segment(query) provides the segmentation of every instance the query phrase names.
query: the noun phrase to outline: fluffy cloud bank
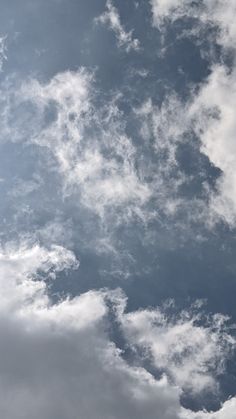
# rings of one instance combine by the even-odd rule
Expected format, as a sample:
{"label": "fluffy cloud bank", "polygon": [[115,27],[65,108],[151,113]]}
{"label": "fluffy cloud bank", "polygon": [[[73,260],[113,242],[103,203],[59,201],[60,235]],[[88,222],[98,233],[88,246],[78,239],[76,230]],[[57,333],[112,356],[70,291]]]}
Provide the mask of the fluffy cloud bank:
{"label": "fluffy cloud bank", "polygon": [[[182,382],[175,376],[173,346],[177,354],[188,352],[186,360],[188,365],[191,361],[200,372],[202,367],[195,357],[195,350],[190,350],[184,337],[186,331],[191,332],[191,337],[200,342],[202,353],[201,363],[205,365],[204,353],[208,352],[210,344],[213,355],[221,346],[218,333],[225,342],[227,332],[220,332],[220,327],[215,331],[203,327],[193,328],[194,319],[183,319],[179,322],[169,322],[161,310],[125,313],[126,299],[120,291],[91,291],[74,298],[66,298],[53,303],[49,295],[46,284],[47,280],[55,280],[56,273],[65,269],[78,269],[78,262],[72,252],[54,245],[50,250],[36,245],[29,247],[26,243],[19,246],[12,243],[0,250],[0,285],[1,289],[0,304],[1,319],[0,324],[1,341],[0,346],[0,413],[5,419],[25,418],[64,419],[65,417],[91,419],[120,419],[149,417],[154,419],[211,418],[204,413],[196,415],[181,408],[179,400]],[[155,356],[166,357],[163,346],[172,359],[169,366],[163,364],[163,377],[157,380],[141,366],[132,366],[122,358],[122,352],[109,337],[109,332],[111,319],[110,310],[115,314],[119,327],[124,331],[129,345],[150,344],[155,345]],[[234,408],[234,399],[225,405],[214,417],[223,419],[225,412]],[[171,385],[164,372],[173,367],[174,380]],[[224,318],[219,315],[212,328],[218,324],[224,325]]]}
{"label": "fluffy cloud bank", "polygon": [[62,300],[54,305],[48,296],[45,282],[39,280],[38,273],[43,273],[48,277],[49,273],[71,268],[77,269],[78,264],[72,253],[63,248],[56,247],[47,250],[36,245],[32,248],[22,247],[13,249],[10,245],[1,251],[0,258],[1,288],[0,308],[1,314],[0,331],[1,335],[0,354],[0,385],[1,389],[0,406],[1,415],[7,419],[19,418],[19,415],[25,418],[86,418],[113,418],[143,417],[147,409],[150,417],[156,417],[156,411],[160,412],[160,418],[172,419],[177,418],[178,404],[178,391],[168,385],[165,379],[157,382],[143,369],[130,367],[121,359],[119,351],[109,339],[106,329],[107,316],[106,293],[91,291],[76,298]]}

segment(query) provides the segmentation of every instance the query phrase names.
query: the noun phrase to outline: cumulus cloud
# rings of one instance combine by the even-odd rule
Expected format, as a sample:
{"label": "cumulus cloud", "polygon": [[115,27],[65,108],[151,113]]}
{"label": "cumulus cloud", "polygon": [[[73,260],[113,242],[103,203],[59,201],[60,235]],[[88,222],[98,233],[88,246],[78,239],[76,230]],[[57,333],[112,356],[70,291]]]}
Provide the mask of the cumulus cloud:
{"label": "cumulus cloud", "polygon": [[121,23],[119,13],[117,9],[113,4],[111,0],[107,0],[106,5],[106,11],[102,15],[95,19],[95,22],[100,23],[109,27],[115,33],[117,41],[119,47],[122,47],[128,52],[132,50],[139,51],[140,47],[139,39],[133,38],[132,31],[127,32]]}
{"label": "cumulus cloud", "polygon": [[54,304],[48,295],[45,283],[37,276],[41,272],[47,275],[52,271],[78,267],[78,263],[72,253],[63,248],[54,247],[48,250],[35,245],[31,248],[25,246],[17,248],[10,244],[0,252],[1,289],[0,308],[1,314],[0,331],[1,335],[0,354],[0,385],[1,389],[0,408],[1,415],[9,419],[18,418],[19,414],[25,418],[63,418],[67,417],[100,418],[112,418],[142,417],[147,409],[154,419],[158,408],[162,418],[177,419],[178,400],[177,389],[171,389],[164,379],[157,382],[141,368],[130,368],[121,358],[118,349],[109,341],[105,326],[107,310],[104,292],[89,292],[73,299],[66,299]]}
{"label": "cumulus cloud", "polygon": [[[78,269],[78,262],[74,255],[63,247],[53,246],[49,249],[26,243],[19,245],[10,242],[1,249],[0,258],[0,284],[1,288],[0,305],[1,318],[0,327],[1,338],[0,349],[0,412],[5,419],[16,419],[20,415],[26,419],[42,417],[46,419],[73,417],[104,419],[120,419],[149,417],[155,419],[180,419],[185,414],[192,418],[193,412],[187,412],[179,405],[180,389],[169,383],[164,374],[158,381],[141,366],[131,366],[122,357],[122,351],[110,340],[109,333],[111,318],[108,311],[112,309],[123,329],[129,330],[128,339],[131,345],[133,341],[131,330],[137,327],[142,335],[144,322],[155,340],[160,343],[158,333],[154,333],[153,317],[151,312],[141,312],[125,314],[126,297],[119,291],[90,291],[74,298],[66,298],[53,303],[47,289],[45,279],[51,279],[51,274],[66,269]],[[175,326],[167,324],[163,315],[157,311],[153,315],[161,322],[163,343],[175,334],[173,344],[182,346],[183,333],[175,333]],[[207,347],[209,330],[199,326],[195,337],[205,333]],[[191,331],[193,337],[194,328],[187,319],[185,328]],[[151,342],[146,332],[147,343]],[[215,348],[220,343],[215,339]],[[223,411],[228,409],[227,401]],[[166,349],[170,350],[167,344]]]}
{"label": "cumulus cloud", "polygon": [[19,413],[26,418],[36,417],[53,418],[77,417],[90,418],[115,418],[142,417],[147,410],[150,417],[156,418],[156,411],[159,411],[158,417],[172,419],[177,418],[178,404],[178,391],[168,385],[165,379],[156,382],[144,369],[129,367],[121,358],[118,350],[109,340],[105,328],[105,318],[107,311],[104,292],[89,292],[73,299],[69,299],[53,304],[47,294],[45,283],[36,276],[38,271],[48,272],[52,269],[57,271],[70,267],[77,268],[77,262],[73,255],[63,248],[53,248],[49,250],[35,246],[31,248],[21,247],[17,249],[9,248],[1,252],[0,258],[1,280],[1,293],[0,308],[1,312],[0,379],[1,394],[0,411],[5,418],[19,418]]}

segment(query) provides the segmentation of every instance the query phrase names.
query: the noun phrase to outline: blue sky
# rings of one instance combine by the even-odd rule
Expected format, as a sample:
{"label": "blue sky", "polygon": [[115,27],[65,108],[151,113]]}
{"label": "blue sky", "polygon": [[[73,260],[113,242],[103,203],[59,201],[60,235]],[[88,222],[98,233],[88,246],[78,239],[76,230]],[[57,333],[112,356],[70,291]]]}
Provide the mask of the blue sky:
{"label": "blue sky", "polygon": [[31,0],[9,2],[1,0],[0,33],[0,221],[0,308],[1,312],[0,329],[0,414],[5,418],[44,419],[129,419],[235,419],[236,404],[235,337],[235,282],[236,181],[235,114],[236,92],[235,42],[236,38],[235,20],[236,8],[232,0],[204,0],[197,2],[189,0],[96,0]]}

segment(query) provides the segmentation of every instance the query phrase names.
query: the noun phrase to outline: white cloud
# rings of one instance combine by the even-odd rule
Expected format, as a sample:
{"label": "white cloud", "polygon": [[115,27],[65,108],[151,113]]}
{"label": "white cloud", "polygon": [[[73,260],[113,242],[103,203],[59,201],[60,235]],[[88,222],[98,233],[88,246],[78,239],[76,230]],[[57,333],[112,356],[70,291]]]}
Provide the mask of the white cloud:
{"label": "white cloud", "polygon": [[[209,223],[214,223],[219,218],[224,220],[232,226],[236,223],[236,195],[235,146],[236,129],[235,120],[236,80],[235,63],[232,70],[228,70],[223,64],[212,65],[212,72],[208,79],[203,83],[198,93],[193,93],[192,98],[188,103],[178,102],[175,107],[175,122],[171,118],[171,113],[163,119],[167,120],[176,139],[182,132],[194,131],[201,140],[201,150],[209,159],[211,163],[222,171],[216,186],[216,193],[208,189],[209,199],[209,213],[207,217]],[[165,23],[166,19],[172,21],[185,16],[198,18],[195,24],[203,28],[213,26],[217,28],[216,41],[223,47],[223,51],[235,51],[236,31],[234,21],[236,10],[236,2],[229,0],[220,1],[204,0],[202,4],[197,4],[188,0],[172,0],[168,1],[152,0],[153,23],[159,27]],[[200,32],[196,32],[198,40],[202,40]]]}
{"label": "white cloud", "polygon": [[30,248],[28,248],[26,243],[17,248],[16,245],[10,243],[0,252],[0,274],[1,296],[1,310],[11,309],[12,311],[17,310],[28,301],[35,301],[40,304],[46,304],[47,300],[45,292],[45,283],[33,280],[39,269],[41,273],[47,274],[54,279],[56,272],[71,268],[77,269],[78,263],[72,252],[69,251],[60,246],[53,245],[50,250],[41,247],[37,244]]}
{"label": "white cloud", "polygon": [[0,302],[1,321],[0,326],[1,341],[0,346],[0,414],[6,419],[18,419],[19,415],[27,419],[33,418],[56,419],[70,417],[94,418],[99,419],[109,418],[125,419],[135,417],[142,419],[147,411],[150,418],[177,419],[179,407],[177,389],[170,387],[166,380],[155,381],[151,375],[141,368],[130,367],[121,359],[119,351],[109,339],[106,330],[107,314],[106,293],[91,291],[73,299],[66,299],[56,304],[52,303],[47,293],[45,283],[37,278],[37,272],[43,270],[46,274],[52,269],[56,271],[70,267],[77,268],[77,263],[73,255],[63,248],[54,248],[48,251],[38,246],[32,248],[22,247],[13,249],[12,246],[0,254],[1,291]]}
{"label": "white cloud", "polygon": [[[0,251],[0,310],[1,314],[0,329],[0,414],[6,419],[18,419],[19,415],[25,418],[63,419],[67,417],[81,417],[85,419],[126,419],[130,418],[179,419],[187,415],[191,418],[197,416],[181,408],[179,400],[180,389],[170,384],[164,376],[159,380],[155,380],[144,368],[130,365],[122,359],[122,353],[109,338],[109,307],[112,307],[123,327],[140,327],[141,333],[144,319],[148,331],[154,332],[153,318],[150,312],[140,312],[125,314],[126,298],[118,291],[91,291],[74,298],[66,298],[54,304],[51,300],[41,273],[50,277],[50,273],[72,268],[77,270],[78,262],[71,252],[63,248],[55,246],[48,250],[37,245],[30,247],[26,243],[18,247],[12,243]],[[191,331],[191,338],[197,339],[200,333],[205,334],[207,347],[209,330],[199,326],[199,330],[195,330],[189,323],[189,318],[186,322],[187,329]],[[165,343],[171,333],[163,313],[155,314],[162,323],[162,337]],[[181,346],[183,334],[181,334],[171,342]],[[217,338],[215,342],[216,349],[219,344]],[[228,401],[223,409],[227,411]],[[136,319],[141,321],[138,326]]]}
{"label": "white cloud", "polygon": [[165,372],[172,381],[182,389],[188,390],[193,393],[197,393],[206,390],[216,391],[217,385],[215,378],[224,368],[224,361],[231,352],[235,345],[235,341],[223,332],[226,325],[226,319],[222,316],[218,315],[208,320],[209,325],[205,327],[200,326],[201,316],[191,311],[185,311],[176,316],[169,316],[159,309],[154,310],[143,310],[133,313],[129,313],[121,317],[122,326],[128,339],[133,345],[145,350],[146,357],[151,359],[153,364],[158,371]]}
{"label": "white cloud", "polygon": [[[85,212],[84,223],[87,215],[96,214],[96,224],[91,238],[81,240],[100,252],[105,250],[114,252],[119,244],[116,237],[116,226],[138,220],[145,226],[151,220],[156,219],[170,228],[169,220],[175,220],[175,228],[183,230],[183,237],[190,232],[189,227],[193,220],[198,220],[207,208],[204,201],[197,199],[191,200],[180,194],[179,190],[191,181],[191,177],[185,175],[179,166],[176,156],[179,146],[185,141],[184,134],[186,129],[190,124],[187,107],[174,95],[170,95],[159,107],[149,100],[133,112],[132,117],[140,130],[140,143],[126,134],[126,116],[118,107],[120,96],[116,94],[107,102],[97,94],[93,73],[84,69],[73,72],[69,71],[55,75],[49,82],[41,83],[35,79],[29,79],[19,85],[9,80],[3,86],[0,100],[1,118],[1,141],[12,141],[39,147],[47,158],[47,176],[58,175],[61,183],[62,199],[70,200],[75,208]],[[178,214],[184,214],[184,223],[177,223]],[[147,230],[149,244],[150,235]]]}
{"label": "white cloud", "polygon": [[103,103],[99,110],[94,104],[94,86],[92,74],[82,69],[77,72],[66,72],[57,75],[47,83],[41,84],[35,79],[23,83],[21,88],[7,87],[2,96],[2,117],[1,124],[3,140],[9,139],[9,141],[32,143],[44,148],[51,154],[51,169],[55,171],[55,161],[62,179],[64,196],[77,194],[80,204],[94,212],[102,217],[106,209],[119,208],[125,217],[132,213],[142,214],[142,208],[149,200],[151,193],[148,185],[143,179],[136,166],[137,154],[131,138],[126,135],[121,114],[116,104],[116,96],[110,103]]}
{"label": "white cloud", "polygon": [[[200,221],[201,223],[204,218],[207,207],[206,202],[202,199],[195,197],[191,199],[187,199],[185,195],[180,193],[181,188],[192,183],[193,176],[185,174],[178,160],[178,152],[181,146],[187,143],[189,139],[185,134],[191,127],[192,122],[189,113],[188,104],[181,101],[175,93],[170,92],[165,98],[160,105],[155,105],[150,98],[139,108],[135,110],[140,126],[140,132],[146,145],[148,150],[152,150],[155,160],[153,166],[149,160],[146,164],[146,169],[151,174],[153,181],[151,184],[152,196],[156,204],[156,218],[158,218],[160,213],[164,213],[168,224],[170,219],[175,220],[175,227],[187,231],[191,230],[191,223]],[[184,223],[178,222],[178,215],[184,213]],[[194,138],[192,144],[194,148]],[[165,222],[163,216],[163,223]]]}
{"label": "white cloud", "polygon": [[139,40],[132,37],[132,31],[126,32],[124,28],[121,23],[119,13],[117,9],[113,4],[111,0],[107,0],[106,5],[107,10],[99,17],[95,19],[95,22],[104,24],[108,26],[116,35],[117,41],[119,47],[124,47],[127,53],[132,50],[138,51],[140,49],[140,45]]}
{"label": "white cloud", "polygon": [[236,30],[234,22],[234,18],[236,11],[236,5],[234,0],[204,0],[201,2],[196,3],[191,0],[149,0],[152,8],[153,20],[153,24],[158,27],[161,28],[166,21],[174,21],[180,18],[187,17],[192,17],[198,19],[200,24],[207,27],[216,26],[219,30],[216,35],[216,39],[218,43],[225,47],[235,49]]}
{"label": "white cloud", "polygon": [[212,211],[217,214],[230,224],[235,226],[236,218],[236,156],[235,140],[236,136],[235,109],[236,93],[236,77],[235,70],[229,72],[224,66],[218,65],[213,68],[210,76],[207,81],[203,84],[198,94],[194,97],[189,109],[190,116],[195,120],[195,130],[201,140],[202,145],[201,150],[209,159],[214,166],[220,168],[222,173],[217,182],[217,193],[211,195],[211,201],[210,203]]}
{"label": "white cloud", "polygon": [[233,419],[235,418],[236,404],[236,398],[231,398],[230,400],[226,401],[218,412],[202,412],[194,413],[190,411],[188,411],[184,412],[181,418],[182,419]]}
{"label": "white cloud", "polygon": [[175,20],[176,19],[183,16],[186,12],[186,6],[190,6],[191,0],[150,0],[150,2],[152,9],[153,17],[153,21],[154,25],[160,27],[160,25],[164,23],[165,19]]}
{"label": "white cloud", "polygon": [[[173,209],[174,214],[179,208],[190,207],[184,196],[182,203],[177,192],[180,186],[192,181],[190,176],[186,179],[179,169],[176,159],[176,153],[180,144],[184,144],[190,137],[194,143],[193,133],[200,141],[199,152],[205,154],[213,166],[219,168],[221,172],[215,185],[215,189],[211,189],[206,182],[202,184],[205,198],[201,200],[194,199],[192,202],[191,217],[196,220],[201,218],[210,226],[222,219],[230,225],[235,227],[236,219],[236,153],[235,144],[236,132],[235,113],[236,91],[236,73],[234,67],[231,71],[222,65],[214,65],[210,75],[202,84],[196,92],[193,90],[191,97],[185,102],[177,98],[175,94],[171,94],[162,104],[160,108],[153,106],[151,102],[146,102],[138,112],[143,119],[142,129],[144,138],[149,139],[153,134],[155,141],[156,154],[166,155],[162,162],[163,166],[161,179],[166,179],[164,189],[167,193],[163,202],[167,211]],[[172,172],[175,176],[172,182]],[[201,174],[199,170],[199,178]]]}
{"label": "white cloud", "polygon": [[[137,120],[141,127],[142,147],[137,147],[125,131],[126,116],[117,107],[117,95],[108,102],[103,102],[99,107],[96,103],[97,97],[93,74],[83,69],[73,72],[68,71],[58,74],[46,83],[41,83],[35,79],[27,80],[18,87],[8,79],[2,88],[1,103],[1,135],[2,141],[22,142],[30,145],[34,144],[45,150],[50,160],[47,170],[59,173],[62,184],[63,197],[76,197],[76,205],[97,215],[105,228],[102,234],[96,238],[97,243],[109,243],[106,250],[115,248],[110,226],[113,233],[117,224],[136,219],[141,220],[145,223],[154,218],[163,221],[175,218],[175,227],[188,231],[190,223],[222,217],[231,224],[235,223],[236,202],[234,198],[235,181],[233,149],[234,129],[233,107],[235,100],[235,75],[227,73],[223,67],[215,66],[212,75],[193,98],[185,104],[174,95],[167,96],[161,106],[154,105],[150,99],[139,108],[134,110]],[[203,199],[196,198],[188,199],[179,193],[180,189],[191,182],[192,178],[184,174],[176,158],[179,145],[186,141],[187,131],[195,131],[201,139],[202,150],[213,164],[221,169],[223,173],[218,182],[218,191],[216,195],[203,186],[205,194]],[[28,193],[40,184],[36,182],[26,184],[19,181],[18,186],[12,193]],[[202,109],[218,108],[220,117],[214,118],[215,114],[211,111],[206,114]],[[153,153],[155,160],[145,158],[145,150]],[[183,224],[177,222],[177,215],[185,213]],[[210,198],[210,214],[207,214],[209,207],[204,197]]]}

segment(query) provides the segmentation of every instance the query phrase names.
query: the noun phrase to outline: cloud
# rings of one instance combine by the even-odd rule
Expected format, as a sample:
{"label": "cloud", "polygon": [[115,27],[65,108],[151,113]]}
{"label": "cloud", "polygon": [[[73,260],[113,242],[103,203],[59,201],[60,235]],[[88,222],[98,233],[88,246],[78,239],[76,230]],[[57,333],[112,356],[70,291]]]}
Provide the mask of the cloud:
{"label": "cloud", "polygon": [[123,47],[126,51],[126,52],[130,52],[131,50],[138,51],[140,48],[140,43],[138,39],[132,37],[132,31],[126,32],[124,28],[121,23],[119,14],[117,8],[113,4],[111,0],[107,0],[106,5],[107,10],[100,16],[95,19],[95,23],[100,23],[109,27],[115,33],[117,41],[119,47]]}
{"label": "cloud", "polygon": [[[78,269],[78,262],[74,255],[63,247],[53,246],[49,249],[43,248],[38,245],[8,243],[0,251],[0,310],[1,314],[0,329],[1,338],[0,347],[0,414],[7,419],[19,418],[19,414],[26,419],[34,417],[47,419],[73,417],[104,419],[120,419],[149,417],[155,419],[181,419],[185,413],[195,418],[193,412],[186,412],[179,403],[180,391],[175,385],[169,383],[164,374],[158,381],[140,365],[133,366],[123,359],[122,352],[112,341],[109,335],[111,324],[110,309],[116,315],[117,319],[127,333],[128,343],[133,345],[132,329],[137,328],[142,335],[143,326],[147,326],[146,335],[147,343],[150,343],[149,331],[160,342],[153,320],[161,322],[162,341],[166,342],[170,336],[175,337],[173,344],[182,346],[183,333],[175,333],[176,327],[184,327],[184,321],[175,325],[166,322],[164,313],[147,311],[129,313],[125,314],[126,298],[119,290],[113,291],[106,290],[90,291],[74,298],[64,298],[57,302],[52,302],[46,284],[50,279],[55,278],[56,273],[65,269]],[[210,330],[201,326],[196,330],[187,318],[185,327],[196,340],[200,334],[205,334],[207,348]],[[227,411],[227,406],[234,401],[226,403],[223,409]],[[219,339],[215,339],[215,349],[219,344]],[[165,349],[170,350],[168,344]]]}
{"label": "cloud", "polygon": [[[151,358],[153,366],[159,371],[165,372],[173,383],[186,391],[195,394],[204,391],[208,391],[217,392],[217,383],[215,379],[224,369],[224,363],[227,357],[235,346],[235,341],[226,334],[224,332],[227,320],[224,316],[218,315],[204,319],[193,306],[192,310],[182,312],[177,315],[169,315],[159,308],[154,310],[140,310],[134,313],[129,313],[123,316],[121,321],[127,340],[137,347],[144,351],[146,357]],[[202,323],[209,323],[206,327],[199,326]]]}
{"label": "cloud", "polygon": [[235,70],[230,71],[220,64],[213,67],[212,72],[208,79],[202,86],[198,94],[194,96],[193,101],[189,109],[190,114],[195,120],[195,130],[201,140],[201,150],[209,159],[212,164],[220,169],[222,173],[217,182],[217,193],[211,195],[211,209],[222,218],[231,225],[235,225],[236,219],[236,206],[235,193],[236,189],[235,152],[235,138],[236,134],[235,113],[236,87],[236,79]]}
{"label": "cloud", "polygon": [[76,195],[79,204],[104,219],[106,211],[112,213],[115,218],[111,221],[116,223],[119,217],[128,217],[133,214],[142,217],[143,209],[150,199],[151,191],[136,163],[140,159],[132,140],[125,132],[125,121],[116,103],[116,96],[109,103],[104,102],[99,108],[95,103],[97,99],[96,94],[93,74],[83,69],[76,72],[67,72],[58,74],[47,83],[40,83],[35,79],[29,80],[19,86],[11,86],[7,85],[2,97],[2,140],[33,145],[47,150],[49,164],[47,168],[53,172],[57,171],[60,175],[64,197]]}
{"label": "cloud", "polygon": [[39,280],[38,273],[43,271],[47,276],[51,270],[59,271],[65,268],[77,268],[77,262],[73,255],[65,249],[55,247],[48,251],[36,245],[32,248],[23,247],[15,248],[9,245],[0,255],[1,286],[0,309],[1,314],[0,331],[1,336],[0,353],[0,414],[7,419],[19,418],[19,414],[26,419],[34,417],[47,419],[71,417],[95,418],[99,419],[143,417],[146,411],[150,418],[157,418],[156,411],[161,419],[177,419],[178,403],[178,390],[170,387],[165,379],[157,381],[143,369],[130,367],[121,357],[118,348],[109,340],[106,327],[108,309],[105,302],[107,293],[91,291],[73,299],[66,299],[53,304],[47,293],[45,282]]}
{"label": "cloud", "polygon": [[166,19],[175,20],[179,17],[181,17],[186,13],[187,13],[186,7],[191,5],[191,0],[150,0],[151,8],[152,8],[153,20],[153,24],[157,26],[158,28],[162,24],[163,24]]}
{"label": "cloud", "polygon": [[184,412],[182,416],[182,419],[234,419],[235,415],[236,403],[236,398],[232,398],[224,403],[221,408],[218,412],[203,412],[195,413],[188,411]]}
{"label": "cloud", "polygon": [[[143,136],[147,139],[154,136],[156,153],[166,157],[162,161],[163,166],[161,179],[165,179],[165,190],[168,191],[163,202],[164,205],[175,213],[180,209],[189,208],[192,204],[191,215],[192,221],[205,221],[210,227],[221,219],[231,226],[235,226],[236,220],[236,202],[235,198],[236,188],[236,182],[235,139],[236,135],[235,112],[236,90],[236,76],[235,67],[230,70],[220,63],[212,66],[210,76],[199,86],[198,90],[192,89],[189,98],[185,101],[177,97],[175,93],[171,93],[163,102],[160,108],[153,106],[149,100],[138,112],[142,120],[142,128]],[[198,199],[196,195],[189,202],[184,195],[181,201],[178,191],[180,187],[192,182],[191,176],[185,177],[177,158],[178,150],[181,145],[185,144],[191,138],[191,146],[196,148],[198,155],[202,154],[206,156],[213,167],[220,169],[213,188],[209,184],[206,176],[198,168],[198,176],[201,183],[202,195]]]}
{"label": "cloud", "polygon": [[[33,177],[27,180],[18,178],[8,195],[12,197],[17,196],[23,200],[46,182],[45,172],[49,178],[54,176],[55,188],[62,194],[61,205],[69,199],[75,211],[80,210],[84,225],[89,226],[85,234],[80,228],[81,241],[98,253],[108,252],[123,260],[124,248],[117,250],[117,246],[122,246],[116,236],[117,227],[123,224],[130,225],[138,220],[140,225],[147,226],[152,219],[169,229],[181,230],[184,238],[189,236],[194,225],[212,224],[221,218],[233,225],[235,221],[234,183],[233,164],[229,167],[226,154],[232,152],[232,144],[234,132],[233,117],[229,127],[229,106],[233,107],[234,99],[234,73],[230,74],[221,66],[215,66],[209,79],[186,103],[173,93],[166,96],[161,105],[154,104],[150,97],[141,106],[132,109],[132,115],[126,116],[119,108],[119,103],[122,93],[111,96],[109,100],[97,92],[94,73],[84,68],[57,74],[48,81],[42,83],[33,77],[22,82],[9,78],[2,83],[0,103],[1,119],[1,143],[11,142],[37,148],[42,152],[36,156],[41,165],[41,173],[36,171]],[[195,149],[205,154],[213,165],[222,170],[222,174],[217,183],[217,194],[207,182],[207,177],[199,170],[197,175],[200,193],[196,194],[193,186],[192,195],[182,192],[196,182],[196,176],[185,173],[178,158],[179,151],[186,142],[189,134],[193,140],[192,144]],[[137,130],[132,138],[126,131],[127,117],[136,124]],[[153,233],[146,229],[145,234],[149,246],[154,240]],[[202,109],[218,108],[218,112],[203,113]],[[201,151],[193,134],[201,140]],[[223,96],[232,98],[225,103],[221,103]],[[223,138],[228,128],[227,139],[223,147]],[[214,147],[210,146],[213,141],[213,131],[215,136]],[[53,223],[52,216],[45,223]],[[25,210],[33,212],[26,204]],[[118,265],[112,271],[121,270]]]}
{"label": "cloud", "polygon": [[[119,290],[91,290],[76,297],[51,298],[50,281],[56,281],[57,273],[80,268],[75,254],[63,247],[72,243],[72,232],[78,225],[69,219],[64,220],[55,202],[67,202],[62,209],[72,207],[75,213],[79,207],[80,243],[84,238],[82,229],[92,231],[92,243],[99,253],[111,252],[113,260],[117,257],[115,230],[122,222],[126,230],[129,223],[142,220],[144,226],[153,218],[163,223],[173,217],[175,221],[169,228],[176,228],[182,210],[185,226],[202,211],[200,217],[204,218],[208,210],[230,223],[235,224],[234,124],[233,111],[235,100],[235,75],[223,66],[212,66],[212,74],[185,103],[172,93],[158,107],[150,98],[131,112],[140,129],[135,142],[126,132],[126,117],[117,104],[121,95],[115,95],[110,99],[98,96],[93,73],[85,69],[60,73],[43,82],[31,77],[22,83],[7,78],[2,86],[0,101],[1,121],[1,144],[11,142],[19,146],[39,149],[48,159],[41,161],[41,173],[47,171],[48,182],[54,177],[61,187],[55,192],[52,187],[48,199],[57,194],[58,201],[52,201],[54,219],[47,220],[41,228],[34,222],[34,232],[24,236],[26,241],[6,243],[0,250],[0,414],[4,419],[35,418],[129,419],[133,418],[170,419],[234,419],[236,399],[227,400],[217,412],[194,412],[181,407],[181,396],[189,392],[197,399],[198,393],[212,391],[217,398],[217,378],[224,370],[224,365],[236,345],[223,314],[203,316],[198,305],[180,313],[170,315],[166,306],[128,312],[126,296]],[[186,141],[186,134],[197,135],[201,142],[201,150],[213,165],[221,169],[222,173],[216,184],[216,192],[207,189],[207,200],[194,198],[189,200],[180,189],[190,183],[193,177],[185,175],[178,160],[178,150]],[[117,9],[108,0],[106,12],[96,20],[115,32],[118,44],[128,52],[139,49],[139,41],[123,28]],[[187,9],[188,2],[160,1],[152,2],[156,25],[161,25],[170,11],[174,19],[190,13]],[[228,48],[235,33],[229,15],[220,7],[221,1],[213,11],[213,3],[207,0],[204,5],[213,13],[212,22],[222,18],[221,29],[218,42]],[[20,202],[43,185],[47,193],[43,177],[36,175],[31,180],[16,178],[8,195]],[[151,246],[151,232],[148,228],[147,234],[141,241]],[[206,11],[196,16],[204,22]],[[94,218],[99,219],[99,227],[94,229]],[[34,242],[36,236],[44,246]],[[132,353],[133,357],[127,357],[126,349]],[[120,266],[113,273],[117,277]],[[127,259],[133,256],[124,252]],[[146,71],[140,76],[148,77]]]}
{"label": "cloud", "polygon": [[[195,223],[203,226],[206,211],[208,210],[207,199],[204,189],[201,184],[201,194],[195,193],[193,185],[193,195],[183,193],[184,188],[190,188],[197,178],[192,174],[186,173],[182,164],[178,156],[181,149],[187,144],[199,155],[198,147],[195,139],[192,134],[192,122],[189,112],[189,103],[181,100],[175,92],[170,91],[165,97],[160,105],[154,104],[151,98],[146,101],[138,108],[135,111],[140,128],[140,134],[149,152],[152,151],[154,159],[146,162],[146,168],[149,168],[149,173],[153,180],[152,187],[152,198],[155,202],[156,214],[156,218],[160,217],[163,224],[169,225],[171,220],[174,221],[176,228],[183,231],[188,235]],[[207,178],[199,169],[197,175],[199,183],[202,183],[201,179]],[[179,220],[184,216],[184,224]],[[189,135],[192,141],[189,141]]]}
{"label": "cloud", "polygon": [[7,55],[6,54],[7,48],[6,41],[7,37],[5,36],[1,37],[0,38],[0,72],[2,71],[4,63],[7,59]]}
{"label": "cloud", "polygon": [[[234,23],[234,18],[236,11],[236,3],[232,0],[220,0],[216,1],[212,0],[205,0],[197,3],[191,0],[152,0],[150,1],[153,17],[153,24],[159,28],[163,28],[164,23],[170,21],[172,22],[178,19],[185,18],[193,18],[197,20],[194,24],[195,28],[199,23],[202,29],[214,27],[218,28],[216,35],[216,41],[225,48],[235,49],[234,45],[236,37],[236,31]],[[190,32],[187,31],[186,33],[190,35]]]}
{"label": "cloud", "polygon": [[[205,184],[209,199],[209,213],[207,218],[212,225],[221,218],[231,226],[235,226],[236,220],[236,207],[235,194],[236,186],[235,157],[235,149],[234,145],[236,132],[234,117],[236,80],[235,71],[235,49],[236,33],[234,21],[236,10],[236,3],[230,0],[222,1],[205,0],[200,4],[187,0],[172,0],[168,1],[154,0],[151,3],[153,15],[153,23],[160,28],[168,21],[173,21],[187,17],[196,18],[191,30],[198,26],[200,30],[215,27],[215,42],[222,46],[222,56],[230,50],[234,58],[230,70],[225,64],[211,64],[211,74],[202,84],[198,92],[192,91],[191,98],[185,104],[183,100],[176,107],[176,114],[180,121],[171,125],[176,137],[181,128],[189,133],[194,132],[201,141],[200,151],[207,156],[211,164],[222,171],[215,186],[217,191],[213,191]],[[202,38],[201,31],[195,31],[198,43]],[[167,119],[171,122],[170,115]],[[212,40],[208,41],[212,44]]]}
{"label": "cloud", "polygon": [[[191,224],[205,220],[205,212],[208,208],[204,198],[198,196],[188,197],[182,191],[196,179],[186,174],[179,163],[177,155],[181,146],[186,143],[185,131],[191,125],[187,107],[176,95],[168,95],[159,106],[150,99],[132,110],[129,116],[119,109],[119,101],[123,98],[122,93],[111,95],[109,100],[96,90],[95,75],[84,67],[75,72],[69,71],[57,74],[46,82],[41,82],[35,78],[30,78],[21,82],[15,79],[6,79],[1,87],[0,110],[1,144],[14,143],[16,147],[33,150],[35,154],[34,174],[26,179],[21,179],[17,175],[15,183],[11,181],[7,198],[17,196],[22,206],[15,211],[21,217],[25,200],[33,218],[33,211],[38,211],[37,195],[34,199],[34,191],[41,195],[39,208],[47,209],[50,217],[44,222],[49,225],[55,217],[60,218],[65,206],[69,203],[70,207],[66,214],[73,224],[75,213],[79,213],[80,221],[76,220],[78,230],[76,241],[80,240],[81,247],[87,246],[98,254],[111,253],[116,260],[114,271],[119,271],[125,257],[128,264],[134,260],[116,234],[120,225],[130,226],[135,223],[139,225],[138,236],[143,226],[142,243],[149,246],[158,240],[158,233],[147,228],[150,222],[154,220],[167,229],[182,231],[183,238],[191,234]],[[127,125],[131,122],[136,127],[134,133],[127,135]],[[48,201],[47,196],[52,195],[56,203],[57,213]],[[50,192],[42,193],[50,182]],[[43,226],[39,226],[37,230],[40,237]]]}

